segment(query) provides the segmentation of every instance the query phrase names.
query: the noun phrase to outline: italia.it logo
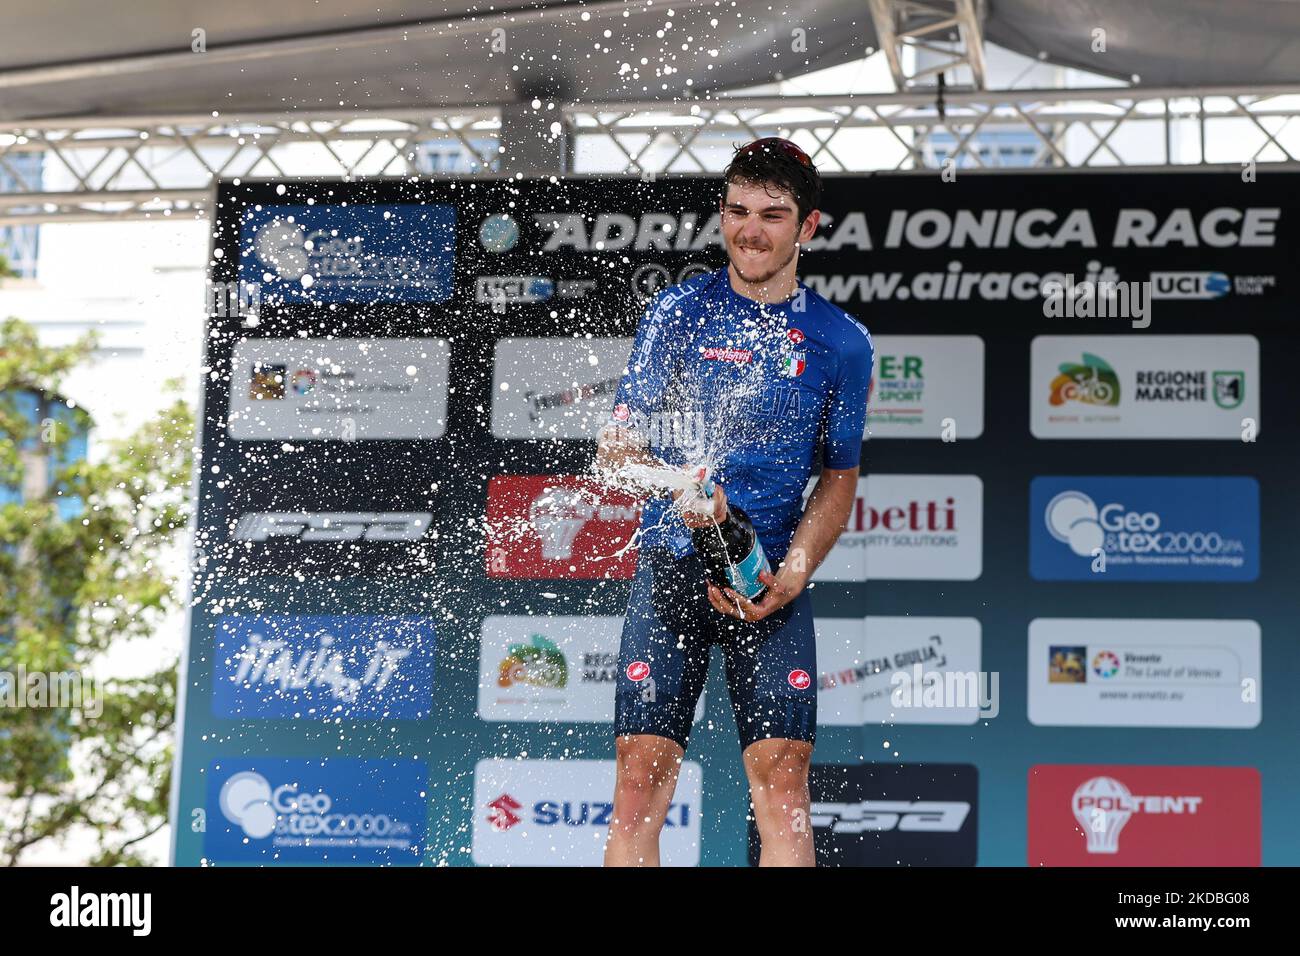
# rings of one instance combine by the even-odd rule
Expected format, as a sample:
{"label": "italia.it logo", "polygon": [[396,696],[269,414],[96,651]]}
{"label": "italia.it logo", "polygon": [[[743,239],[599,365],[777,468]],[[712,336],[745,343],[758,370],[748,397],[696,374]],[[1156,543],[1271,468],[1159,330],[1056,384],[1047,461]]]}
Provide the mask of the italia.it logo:
{"label": "italia.it logo", "polygon": [[1120,384],[1117,374],[1103,359],[1093,354],[1084,352],[1081,363],[1063,363],[1058,366],[1059,374],[1051,381],[1049,403],[1055,407],[1071,402],[1097,405],[1116,406],[1120,403]]}

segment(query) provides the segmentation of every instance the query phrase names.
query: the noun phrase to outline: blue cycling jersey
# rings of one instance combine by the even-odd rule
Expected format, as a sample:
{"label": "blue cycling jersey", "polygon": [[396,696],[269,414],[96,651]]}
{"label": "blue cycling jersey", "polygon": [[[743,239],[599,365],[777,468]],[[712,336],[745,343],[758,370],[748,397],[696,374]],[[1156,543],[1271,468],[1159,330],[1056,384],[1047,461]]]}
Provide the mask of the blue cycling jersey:
{"label": "blue cycling jersey", "polygon": [[[628,365],[618,387],[610,422],[637,429],[650,440],[650,450],[671,465],[710,462],[728,497],[748,513],[773,565],[785,556],[802,512],[802,496],[821,448],[823,468],[844,469],[859,466],[874,348],[869,332],[856,319],[799,281],[796,294],[785,302],[763,304],[733,291],[725,267],[662,290],[650,304],[637,329]],[[689,530],[674,514],[665,518],[671,498],[652,498],[641,512],[642,547],[666,547],[679,557],[694,551]]]}

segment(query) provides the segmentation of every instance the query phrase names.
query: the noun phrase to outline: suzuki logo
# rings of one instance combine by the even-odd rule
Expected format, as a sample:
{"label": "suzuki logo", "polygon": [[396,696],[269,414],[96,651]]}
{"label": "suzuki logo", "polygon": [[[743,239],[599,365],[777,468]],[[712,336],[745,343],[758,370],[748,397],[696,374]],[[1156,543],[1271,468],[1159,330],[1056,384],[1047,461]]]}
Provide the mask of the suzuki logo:
{"label": "suzuki logo", "polygon": [[521,809],[523,805],[507,793],[500,796],[488,804],[491,811],[487,816],[488,821],[494,830],[502,832],[521,822],[521,817],[515,812]]}

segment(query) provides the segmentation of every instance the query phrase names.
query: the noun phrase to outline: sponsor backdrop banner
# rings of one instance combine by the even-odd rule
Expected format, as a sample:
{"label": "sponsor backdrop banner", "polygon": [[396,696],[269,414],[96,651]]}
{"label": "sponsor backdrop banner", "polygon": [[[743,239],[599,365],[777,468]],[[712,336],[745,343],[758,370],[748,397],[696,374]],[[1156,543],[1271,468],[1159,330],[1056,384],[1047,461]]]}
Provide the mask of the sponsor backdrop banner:
{"label": "sponsor backdrop banner", "polygon": [[[1300,864],[1293,729],[1300,724],[1297,563],[1300,421],[1294,413],[1300,176],[1272,171],[1247,184],[1235,172],[961,175],[956,183],[912,175],[828,178],[821,229],[800,257],[803,282],[868,325],[877,345],[859,493],[844,536],[815,576],[820,714],[811,821],[820,861],[834,866]],[[174,804],[177,864],[579,865],[600,861],[614,779],[613,694],[622,617],[639,555],[626,548],[639,505],[591,481],[595,430],[605,419],[648,298],[668,285],[723,265],[715,178],[663,177],[651,182],[601,178],[220,184],[209,269],[218,308],[207,319],[197,541]],[[755,851],[734,722],[717,652],[663,840],[666,864],[744,865]]]}

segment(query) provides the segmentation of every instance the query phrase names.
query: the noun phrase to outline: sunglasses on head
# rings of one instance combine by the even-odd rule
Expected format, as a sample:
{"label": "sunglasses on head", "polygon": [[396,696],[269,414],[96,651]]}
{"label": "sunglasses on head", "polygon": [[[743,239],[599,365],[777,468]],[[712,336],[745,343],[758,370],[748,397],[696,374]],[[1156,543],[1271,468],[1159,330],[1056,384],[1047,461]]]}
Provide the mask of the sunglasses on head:
{"label": "sunglasses on head", "polygon": [[769,137],[754,141],[739,150],[739,155],[750,155],[761,152],[765,152],[778,148],[804,166],[812,167],[813,163],[808,154],[792,141],[778,137]]}

